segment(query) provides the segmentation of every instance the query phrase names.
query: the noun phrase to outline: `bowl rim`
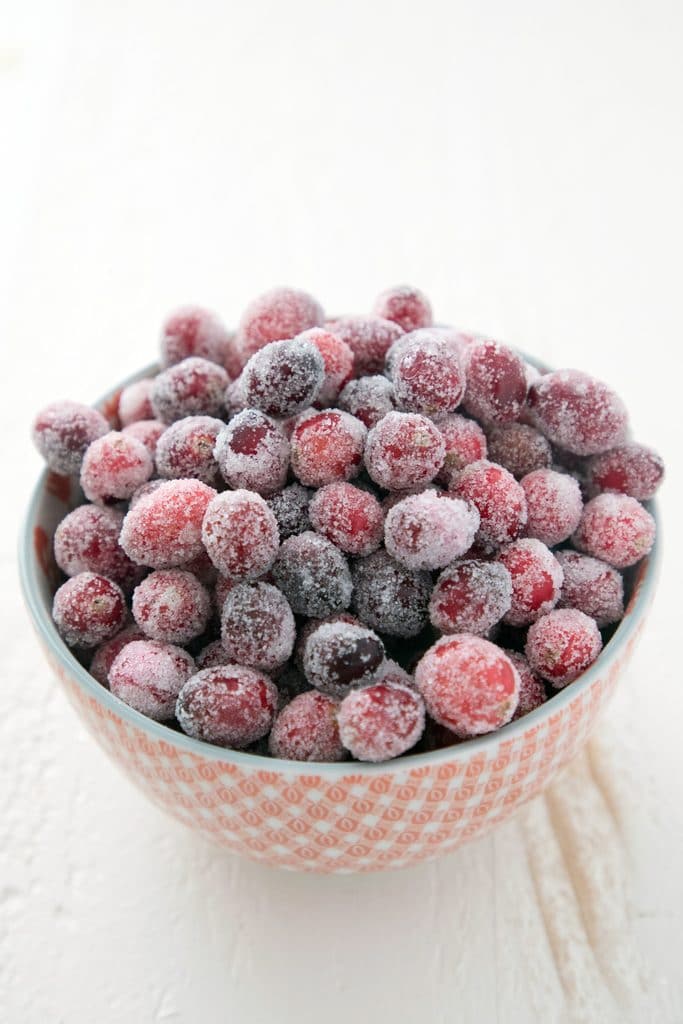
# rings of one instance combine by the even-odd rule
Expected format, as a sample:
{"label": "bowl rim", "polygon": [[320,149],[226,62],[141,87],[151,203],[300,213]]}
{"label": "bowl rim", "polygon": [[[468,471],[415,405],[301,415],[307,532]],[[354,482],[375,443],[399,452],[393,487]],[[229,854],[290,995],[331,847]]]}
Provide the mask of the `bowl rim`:
{"label": "bowl rim", "polygon": [[[497,730],[449,747],[402,756],[390,761],[376,763],[355,761],[327,762],[296,762],[213,745],[173,730],[163,723],[148,718],[126,704],[98,682],[79,662],[59,635],[48,608],[43,602],[37,584],[39,566],[33,538],[39,504],[42,499],[49,473],[45,468],[34,487],[19,538],[19,575],[25,602],[38,635],[64,669],[83,691],[134,727],[189,754],[251,770],[293,775],[322,776],[331,779],[362,775],[367,776],[411,771],[427,765],[437,765],[454,761],[466,762],[479,755],[491,754],[502,742],[512,741],[547,718],[563,710],[597,681],[625,648],[645,617],[655,590],[661,563],[661,526],[656,501],[645,503],[657,525],[655,542],[641,569],[634,593],[618,626],[594,663],[580,676],[531,712]],[[122,388],[158,371],[158,364],[151,364],[126,379],[93,405],[99,408]],[[530,363],[541,364],[521,353]]]}

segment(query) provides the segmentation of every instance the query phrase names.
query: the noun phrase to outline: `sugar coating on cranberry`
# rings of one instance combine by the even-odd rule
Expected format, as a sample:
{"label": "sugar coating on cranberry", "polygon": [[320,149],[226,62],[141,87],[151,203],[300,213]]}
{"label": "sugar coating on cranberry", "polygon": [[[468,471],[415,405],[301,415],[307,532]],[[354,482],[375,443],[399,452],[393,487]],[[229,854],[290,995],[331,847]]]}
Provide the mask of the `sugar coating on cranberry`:
{"label": "sugar coating on cranberry", "polygon": [[228,375],[222,367],[208,360],[197,357],[191,357],[164,370],[154,379],[151,394],[151,402],[155,417],[167,424],[186,417],[199,415],[219,417],[224,407],[224,395],[229,383]]}
{"label": "sugar coating on cranberry", "polygon": [[312,690],[295,696],[279,713],[269,737],[269,749],[272,756],[284,759],[305,762],[336,762],[344,759],[344,750],[340,738],[337,720],[338,702],[325,694]]}
{"label": "sugar coating on cranberry", "polygon": [[535,424],[554,443],[577,455],[591,455],[608,450],[624,440],[628,427],[627,412],[621,399],[604,383],[578,370],[567,369],[552,372],[541,376],[532,385],[529,391],[528,402]]}
{"label": "sugar coating on cranberry", "polygon": [[221,493],[212,499],[206,509],[202,527],[202,539],[209,556],[220,573],[238,579],[254,579],[270,568],[277,552],[279,544],[279,534],[275,517],[261,496],[244,488]]}
{"label": "sugar coating on cranberry", "polygon": [[137,586],[133,594],[132,607],[133,616],[137,624],[151,639],[183,645],[203,633],[208,623],[211,612],[211,601],[208,591],[192,573],[180,569],[154,570]]}
{"label": "sugar coating on cranberry", "polygon": [[170,644],[152,640],[140,640],[127,643],[113,661],[109,673],[110,689],[117,697],[139,712],[157,721],[164,721],[173,717],[177,697],[183,685],[195,670],[194,662],[190,655],[181,648]]}
{"label": "sugar coating on cranberry", "polygon": [[170,479],[192,478],[200,480],[209,485],[215,485],[218,477],[218,465],[213,455],[217,437],[225,425],[223,421],[210,416],[190,416],[177,421],[169,426],[159,438],[156,447],[156,463],[159,476]]}
{"label": "sugar coating on cranberry", "polygon": [[429,572],[409,569],[397,562],[384,550],[380,550],[356,562],[353,569],[353,606],[363,623],[373,629],[390,636],[406,638],[416,636],[426,624],[428,616],[427,609],[432,587],[431,577]]}
{"label": "sugar coating on cranberry", "polygon": [[93,441],[84,456],[81,468],[80,481],[84,494],[89,500],[98,504],[105,505],[130,498],[134,491],[151,477],[154,469],[154,464],[147,448],[139,441],[133,437],[116,431],[112,431]]}
{"label": "sugar coating on cranberry", "polygon": [[305,615],[309,617],[322,617],[345,610],[351,604],[352,582],[348,564],[343,554],[325,538],[309,530],[284,541],[280,547],[272,567],[272,576],[275,583],[284,594],[295,614]]}
{"label": "sugar coating on cranberry", "polygon": [[373,375],[355,379],[348,382],[339,395],[339,408],[358,418],[369,430],[387,414],[395,409],[396,405],[394,389],[392,382],[382,375]]}
{"label": "sugar coating on cranberry", "polygon": [[467,412],[486,424],[502,424],[511,423],[519,417],[527,397],[527,382],[524,361],[510,348],[492,340],[482,340],[467,347],[463,355],[467,384],[463,405]]}
{"label": "sugar coating on cranberry", "polygon": [[122,629],[113,637],[97,646],[93,654],[88,671],[102,686],[109,687],[108,677],[110,669],[115,659],[126,645],[134,641],[147,639],[145,635],[136,624],[130,624]]}
{"label": "sugar coating on cranberry", "polygon": [[200,481],[187,480],[163,481],[136,500],[125,517],[120,536],[121,545],[132,561],[158,569],[172,568],[188,562],[202,553],[202,522],[208,505],[217,492]]}
{"label": "sugar coating on cranberry", "polygon": [[482,429],[476,421],[454,413],[439,421],[438,426],[445,442],[445,453],[442,467],[437,476],[437,480],[447,486],[451,484],[457,473],[467,465],[487,458],[487,439]]}
{"label": "sugar coating on cranberry", "polygon": [[557,608],[576,608],[596,620],[597,625],[601,628],[621,620],[624,613],[624,588],[622,574],[607,563],[575,551],[564,550],[556,552],[556,557],[563,571],[563,583]]}
{"label": "sugar coating on cranberry", "polygon": [[131,586],[141,578],[142,569],[130,560],[119,544],[119,536],[124,515],[118,510],[85,504],[73,510],[58,524],[54,537],[54,553],[57,564],[67,576],[74,576],[82,572],[87,571],[106,576],[125,588]]}
{"label": "sugar coating on cranberry", "polygon": [[320,487],[333,482],[348,480],[356,476],[360,470],[367,432],[365,426],[353,416],[340,410],[324,410],[326,411],[304,413],[295,425],[291,438],[291,465],[294,473],[303,485]]}
{"label": "sugar coating on cranberry", "polygon": [[224,404],[227,418],[231,418],[238,413],[244,411],[247,407],[247,402],[244,389],[244,383],[241,375],[228,385],[224,394]]}
{"label": "sugar coating on cranberry", "polygon": [[217,438],[214,453],[223,478],[232,488],[252,490],[264,495],[277,491],[284,486],[289,465],[290,445],[281,427],[258,409],[247,409],[235,415],[228,425],[220,424],[223,428]]}
{"label": "sugar coating on cranberry", "polygon": [[293,664],[303,672],[303,662],[306,645],[310,636],[322,625],[333,623],[345,623],[362,626],[358,618],[348,612],[338,612],[327,616],[310,618],[299,628],[293,655]]}
{"label": "sugar coating on cranberry", "polygon": [[152,493],[167,482],[159,477],[146,482],[136,489],[129,500],[129,510],[133,508],[142,498]]}
{"label": "sugar coating on cranberry", "polygon": [[453,412],[461,402],[465,391],[465,375],[458,353],[430,329],[421,329],[406,336],[406,343],[401,345],[401,354],[393,364],[392,377],[398,407],[405,411],[421,413],[438,418]]}
{"label": "sugar coating on cranberry", "polygon": [[425,490],[424,492],[406,497],[391,508],[387,515],[384,528],[385,546],[388,553],[400,563],[411,569],[441,569],[467,552],[472,545],[479,526],[479,514],[474,506],[454,497],[443,497],[436,491]]}
{"label": "sugar coating on cranberry", "polygon": [[503,466],[519,480],[533,471],[550,467],[552,462],[552,451],[548,440],[535,428],[523,423],[513,423],[490,430],[488,438],[488,456],[490,460]]}
{"label": "sugar coating on cranberry", "polygon": [[595,620],[576,609],[556,609],[536,621],[528,630],[525,653],[531,669],[556,688],[561,688],[573,681],[593,663],[602,649],[602,640]]}
{"label": "sugar coating on cranberry", "polygon": [[353,373],[354,355],[347,343],[328,330],[321,328],[313,328],[298,335],[298,340],[313,344],[319,352],[323,360],[324,368],[324,378],[316,397],[317,404],[324,406],[334,404],[340,392]]}
{"label": "sugar coating on cranberry", "polygon": [[546,468],[533,471],[522,478],[520,482],[525,494],[527,507],[527,519],[525,534],[529,537],[535,538],[552,547],[566,540],[574,533],[580,521],[583,508],[583,502],[579,484],[575,478],[566,473],[562,473]]}
{"label": "sugar coating on cranberry", "polygon": [[53,601],[52,617],[60,634],[68,646],[94,647],[115,635],[124,625],[127,611],[123,594],[118,584],[101,575],[86,570],[69,579],[56,591]]}
{"label": "sugar coating on cranberry", "polygon": [[152,409],[150,398],[153,380],[146,378],[134,382],[123,388],[118,400],[118,415],[122,428],[138,421],[153,419],[154,415]]}
{"label": "sugar coating on cranberry", "polygon": [[433,318],[431,305],[426,295],[414,286],[404,285],[387,289],[380,294],[376,300],[373,310],[375,316],[397,323],[404,331],[409,332],[431,326]]}
{"label": "sugar coating on cranberry", "polygon": [[369,475],[378,485],[388,490],[402,490],[425,485],[435,478],[443,464],[445,453],[445,444],[443,436],[433,422],[422,415],[411,413],[391,412],[376,424],[368,434],[365,452],[365,464]]}
{"label": "sugar coating on cranberry", "polygon": [[452,493],[461,498],[474,504],[480,515],[479,537],[485,544],[502,545],[516,539],[523,531],[527,518],[526,498],[522,487],[506,469],[486,460],[480,460],[465,467],[457,476],[451,486]]}
{"label": "sugar coating on cranberry", "polygon": [[505,652],[517,670],[520,680],[519,703],[511,721],[516,721],[544,703],[547,699],[544,683],[531,669],[525,656],[518,652],[505,649]]}
{"label": "sugar coating on cranberry", "polygon": [[317,398],[325,377],[325,366],[321,353],[315,345],[301,337],[270,343],[253,355],[246,364],[242,376],[242,384],[247,405],[259,409],[269,415],[280,418],[291,416],[310,406]]}
{"label": "sugar coating on cranberry", "polygon": [[351,688],[369,683],[384,659],[384,645],[376,634],[363,626],[338,621],[321,625],[311,633],[306,643],[303,659],[304,674],[311,685],[322,692],[337,698],[344,696]]}
{"label": "sugar coating on cranberry", "polygon": [[225,352],[230,340],[230,334],[216,314],[199,306],[189,305],[178,309],[168,316],[162,327],[160,343],[162,365],[166,367],[179,363],[190,357],[199,357],[224,366]]}
{"label": "sugar coating on cranberry", "polygon": [[205,550],[203,550],[200,554],[187,562],[180,565],[179,568],[191,573],[205,586],[214,586],[218,578],[219,574]]}
{"label": "sugar coating on cranberry", "polygon": [[618,568],[625,568],[633,565],[650,552],[655,541],[656,527],[654,517],[635,499],[624,494],[606,493],[592,499],[585,505],[579,525],[573,539],[575,547]]}
{"label": "sugar coating on cranberry", "polygon": [[487,634],[510,609],[512,598],[512,581],[508,569],[500,562],[489,562],[470,559],[455,563],[444,570],[439,576],[430,599],[429,614],[433,626],[444,634],[457,633]]}
{"label": "sugar coating on cranberry", "polygon": [[504,617],[505,622],[514,626],[526,626],[552,609],[558,601],[562,584],[563,576],[561,566],[548,547],[539,540],[526,538],[517,541],[504,548],[499,555],[499,560],[509,572],[512,580],[512,593],[510,607]]}
{"label": "sugar coating on cranberry", "polygon": [[439,723],[449,728],[461,738],[483,734],[499,728],[509,722],[518,706],[520,686],[519,674],[508,656],[500,648],[480,637],[465,634],[440,638],[422,657],[415,671],[416,684],[424,699],[429,714]]}
{"label": "sugar coating on cranberry", "polygon": [[393,321],[377,317],[347,316],[335,320],[328,324],[328,328],[351,348],[354,354],[354,370],[356,376],[380,373],[383,369],[386,355],[394,342],[404,333],[402,328]]}
{"label": "sugar coating on cranberry", "polygon": [[195,658],[196,665],[198,669],[211,668],[226,665],[230,663],[230,659],[227,655],[220,640],[214,640],[201,649]]}
{"label": "sugar coating on cranberry", "polygon": [[590,461],[588,468],[588,483],[592,492],[619,492],[642,501],[651,499],[659,488],[664,476],[664,464],[662,459],[654,449],[638,443],[626,443],[594,457]]}
{"label": "sugar coating on cranberry", "polygon": [[261,295],[248,306],[241,319],[238,331],[237,344],[245,363],[256,352],[270,342],[293,338],[309,328],[317,327],[323,324],[324,316],[322,308],[314,298],[303,291],[284,287],[273,289]]}
{"label": "sugar coating on cranberry", "polygon": [[229,661],[270,672],[284,664],[292,655],[296,632],[294,617],[285,596],[275,587],[266,583],[261,582],[254,584],[240,584],[231,589],[226,596],[221,610],[221,632],[222,644]]}
{"label": "sugar coating on cranberry", "polygon": [[253,669],[237,665],[226,665],[201,670],[183,685],[176,702],[176,716],[183,731],[194,738],[225,747],[241,749],[267,735],[273,723],[278,703],[277,687],[266,675]]}
{"label": "sugar coating on cranberry", "polygon": [[69,401],[58,401],[46,406],[35,418],[32,429],[32,438],[37,449],[51,470],[59,474],[70,475],[78,473],[86,450],[93,441],[109,432],[110,427],[103,415],[96,410],[82,404]]}
{"label": "sugar coating on cranberry", "polygon": [[310,502],[314,492],[298,483],[294,483],[268,496],[266,500],[269,507],[277,520],[281,541],[311,529],[309,514]]}
{"label": "sugar coating on cranberry", "polygon": [[422,735],[425,725],[425,713],[424,702],[420,694],[413,688],[399,683],[384,680],[352,692],[342,699],[338,714],[339,730],[342,744],[358,761],[379,762],[397,757],[414,747]]}
{"label": "sugar coating on cranberry", "polygon": [[353,555],[366,555],[377,549],[382,541],[384,526],[384,512],[380,503],[371,493],[345,482],[330,484],[320,489],[314,494],[309,507],[310,520],[314,529],[343,551]]}
{"label": "sugar coating on cranberry", "polygon": [[138,420],[123,427],[122,432],[123,435],[132,437],[143,444],[148,451],[154,463],[156,454],[156,447],[159,439],[166,429],[166,425],[155,419],[150,419],[146,420]]}

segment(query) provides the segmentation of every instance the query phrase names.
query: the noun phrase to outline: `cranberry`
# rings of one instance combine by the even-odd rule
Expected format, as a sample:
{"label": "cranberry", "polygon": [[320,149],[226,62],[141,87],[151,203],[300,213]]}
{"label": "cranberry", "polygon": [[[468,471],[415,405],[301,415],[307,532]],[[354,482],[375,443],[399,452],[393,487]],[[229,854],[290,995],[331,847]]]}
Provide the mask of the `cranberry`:
{"label": "cranberry", "polygon": [[342,744],[358,760],[372,762],[384,761],[399,756],[414,747],[422,735],[425,724],[425,714],[424,703],[419,693],[413,688],[393,682],[381,681],[360,690],[349,693],[342,701],[339,710],[339,730]]}
{"label": "cranberry", "polygon": [[425,294],[415,287],[409,286],[400,286],[388,289],[380,294],[376,300],[373,312],[375,316],[395,322],[406,332],[414,331],[419,328],[428,327],[432,324],[432,309],[429,301]]}
{"label": "cranberry", "polygon": [[320,487],[333,482],[348,480],[357,475],[360,469],[366,437],[366,429],[361,422],[347,413],[337,410],[305,413],[297,422],[291,437],[291,463],[293,471],[301,483],[308,486]]}
{"label": "cranberry", "polygon": [[81,486],[86,497],[91,501],[104,505],[130,498],[136,489],[150,478],[154,468],[152,459],[147,449],[141,442],[130,436],[119,432],[112,431],[95,440],[88,448],[82,462],[80,478]]}
{"label": "cranberry", "polygon": [[275,583],[284,594],[295,613],[312,617],[322,617],[346,609],[351,601],[352,583],[348,564],[343,554],[324,537],[308,531],[289,538],[282,543],[272,568],[272,575]]}
{"label": "cranberry", "polygon": [[202,526],[202,539],[205,547],[216,568],[223,574],[238,579],[253,579],[265,572],[272,564],[278,549],[279,537],[276,519],[261,496],[248,490],[240,489],[221,493],[213,498],[207,507]]}
{"label": "cranberry", "polygon": [[310,636],[322,625],[333,623],[345,623],[362,626],[361,622],[354,616],[347,612],[340,612],[326,616],[310,618],[305,621],[299,630],[293,656],[293,662],[296,668],[303,672],[303,664],[306,645]]}
{"label": "cranberry", "polygon": [[637,443],[628,443],[616,447],[591,459],[588,469],[588,482],[593,492],[619,492],[642,501],[652,498],[661,484],[664,474],[664,463],[660,456],[653,449]]}
{"label": "cranberry", "polygon": [[227,665],[230,661],[220,640],[213,640],[201,649],[195,658],[196,665],[198,669],[218,667]]}
{"label": "cranberry", "polygon": [[93,441],[107,433],[110,428],[105,418],[99,412],[84,405],[68,401],[61,401],[50,404],[39,413],[33,422],[32,435],[36,447],[50,469],[58,474],[69,475],[78,473],[86,450]]}
{"label": "cranberry", "polygon": [[344,552],[355,555],[366,555],[377,549],[382,541],[384,525],[384,513],[381,505],[373,495],[348,483],[343,482],[330,484],[318,490],[311,501],[309,510],[311,523],[315,529]]}
{"label": "cranberry", "polygon": [[444,439],[437,427],[429,419],[419,414],[393,412],[388,414],[374,426],[368,435],[365,454],[366,469],[374,482],[388,490],[402,490],[430,483],[441,469],[445,453]]}
{"label": "cranberry", "polygon": [[231,418],[240,412],[244,411],[247,407],[247,402],[244,389],[244,382],[241,375],[228,385],[224,394],[224,403],[226,414],[226,418]]}
{"label": "cranberry", "polygon": [[407,569],[391,558],[386,551],[380,550],[357,561],[353,571],[354,590],[353,595],[354,606],[361,620],[369,627],[387,635],[406,638],[416,636],[427,623],[427,607],[432,587],[431,578],[428,572]]}
{"label": "cranberry", "polygon": [[526,370],[523,360],[509,347],[490,340],[482,340],[471,345],[465,350],[464,357],[467,386],[463,405],[467,412],[486,424],[507,424],[518,418],[526,400],[527,390]]}
{"label": "cranberry", "polygon": [[354,353],[355,365],[355,375],[359,377],[363,375],[380,373],[384,366],[385,357],[393,342],[404,333],[402,328],[392,321],[377,317],[367,317],[352,316],[340,318],[328,324],[328,328],[349,346]]}
{"label": "cranberry", "polygon": [[524,423],[513,423],[493,429],[488,435],[488,456],[490,460],[503,466],[519,480],[534,471],[550,467],[552,460],[552,451],[549,442],[538,430]]}
{"label": "cranberry", "polygon": [[122,433],[124,436],[131,437],[143,444],[145,446],[154,462],[156,457],[156,447],[159,439],[166,429],[166,425],[155,419],[148,420],[138,420],[122,428]]}
{"label": "cranberry", "polygon": [[438,426],[445,441],[445,455],[443,465],[437,476],[437,480],[445,485],[450,486],[459,471],[471,463],[486,459],[487,455],[487,439],[482,429],[475,421],[454,413],[439,421]]}
{"label": "cranberry", "polygon": [[218,436],[225,425],[221,420],[207,416],[190,416],[177,421],[168,427],[158,440],[156,448],[156,464],[160,476],[171,479],[186,478],[198,479],[209,485],[215,485],[218,477],[218,465],[214,456],[214,447]]}
{"label": "cranberry", "polygon": [[176,716],[183,731],[192,737],[225,747],[241,749],[267,735],[274,721],[278,700],[277,687],[267,676],[250,668],[234,665],[225,665],[201,670],[184,684],[177,699]]}
{"label": "cranberry", "polygon": [[392,375],[397,404],[400,409],[436,417],[441,417],[454,411],[462,400],[465,390],[465,376],[458,353],[436,334],[428,329],[423,329],[406,336],[406,341],[401,343],[401,353],[393,364]]}
{"label": "cranberry", "polygon": [[545,703],[547,697],[545,687],[542,680],[532,671],[525,656],[515,651],[504,650],[519,674],[520,682],[519,703],[511,721],[515,721]]}
{"label": "cranberry", "polygon": [[386,549],[391,556],[410,569],[441,569],[464,554],[471,547],[479,526],[479,514],[474,506],[454,497],[442,497],[435,491],[427,491],[406,497],[388,511],[384,529]]}
{"label": "cranberry", "polygon": [[184,683],[192,674],[195,668],[193,658],[179,647],[153,640],[140,640],[127,643],[113,661],[109,673],[110,689],[116,696],[134,709],[152,719],[163,721],[173,717],[176,700]]}
{"label": "cranberry", "polygon": [[340,739],[337,719],[338,703],[325,694],[315,691],[309,691],[297,695],[281,710],[273,726],[269,740],[269,749],[272,756],[283,759],[306,762],[334,762],[344,760],[344,751]]}
{"label": "cranberry", "polygon": [[257,408],[269,415],[284,418],[300,412],[312,404],[317,397],[325,379],[325,365],[321,354],[313,343],[299,337],[294,339],[272,342],[253,355],[245,366],[242,377],[244,394],[248,406]]}
{"label": "cranberry", "polygon": [[405,686],[414,687],[414,680],[412,676],[394,660],[386,658],[375,673],[374,682],[379,683],[380,681],[390,683],[397,683]]}
{"label": "cranberry", "polygon": [[313,328],[299,335],[299,340],[308,342],[314,345],[321,355],[324,365],[324,378],[316,399],[317,403],[324,406],[333,404],[353,372],[354,358],[353,352],[345,342],[329,331],[321,328]]}
{"label": "cranberry", "polygon": [[221,613],[221,626],[222,646],[228,657],[228,661],[269,672],[283,665],[292,654],[296,633],[294,617],[286,598],[277,588],[269,584],[261,582],[254,584],[240,584],[230,589],[225,598]]}
{"label": "cranberry", "polygon": [[89,668],[89,673],[103,686],[108,688],[109,684],[108,678],[111,667],[116,657],[126,645],[134,641],[146,639],[145,635],[134,623],[122,629],[112,638],[103,642],[95,650]]}
{"label": "cranberry", "polygon": [[57,564],[67,576],[71,577],[85,571],[105,576],[127,589],[139,581],[144,571],[130,560],[119,544],[119,537],[124,516],[120,511],[86,504],[74,509],[58,524],[54,537],[54,551]]}
{"label": "cranberry", "polygon": [[486,460],[481,460],[466,466],[455,479],[451,487],[452,493],[464,500],[471,501],[479,511],[480,517],[479,539],[487,544],[502,545],[516,539],[523,531],[527,517],[526,499],[523,488],[506,469]]}
{"label": "cranberry", "polygon": [[169,643],[183,645],[203,633],[208,623],[211,611],[211,601],[207,590],[192,573],[178,569],[152,571],[138,586],[133,593],[132,606],[133,616],[138,626],[152,639]]}
{"label": "cranberry", "polygon": [[485,562],[474,559],[454,563],[443,571],[438,579],[430,600],[429,612],[432,625],[443,633],[461,633],[486,634],[497,624],[510,609],[512,597],[512,581],[508,569],[499,562]]}
{"label": "cranberry", "polygon": [[304,292],[289,288],[276,288],[262,295],[251,303],[243,315],[239,327],[237,341],[238,348],[245,363],[256,352],[271,342],[292,338],[310,328],[322,325],[324,317],[322,309],[315,299]]}
{"label": "cranberry", "polygon": [[547,546],[535,539],[521,539],[504,548],[499,555],[499,560],[509,572],[512,580],[512,594],[510,607],[504,617],[504,621],[513,626],[526,626],[548,612],[554,607],[559,598],[563,576],[561,566]]}
{"label": "cranberry", "polygon": [[621,620],[624,613],[624,589],[622,577],[618,570],[598,559],[569,550],[556,552],[556,557],[563,571],[563,581],[558,608],[576,608],[595,620],[600,628]]}
{"label": "cranberry", "polygon": [[112,637],[123,627],[126,617],[126,607],[123,593],[117,584],[103,576],[86,571],[67,580],[54,594],[52,615],[58,630],[67,645],[72,646],[93,647]]}
{"label": "cranberry", "polygon": [[579,484],[572,476],[546,468],[533,471],[522,479],[521,484],[526,497],[527,513],[526,535],[538,539],[550,547],[567,540],[576,529],[580,521],[583,507],[583,503]]}
{"label": "cranberry", "polygon": [[595,497],[585,505],[581,519],[573,540],[577,548],[618,568],[625,568],[634,564],[649,553],[654,543],[656,527],[653,517],[636,499],[622,494],[607,493]]}
{"label": "cranberry", "polygon": [[151,395],[151,402],[155,417],[168,425],[184,417],[202,415],[216,417],[222,413],[224,406],[224,394],[230,380],[221,366],[200,357],[190,357],[170,367],[162,372],[154,379]]}
{"label": "cranberry", "polygon": [[582,372],[575,370],[559,370],[541,376],[530,388],[528,402],[535,422],[543,433],[554,443],[577,455],[590,455],[608,450],[624,440],[628,425],[626,410],[621,399],[602,382]]}
{"label": "cranberry", "polygon": [[162,365],[166,367],[179,363],[190,357],[198,357],[224,366],[226,351],[230,343],[230,334],[217,316],[208,310],[198,306],[186,306],[177,310],[170,315],[163,324],[160,341]]}
{"label": "cranberry", "polygon": [[396,403],[393,383],[385,377],[380,375],[374,375],[351,380],[344,387],[339,397],[339,408],[351,414],[361,421],[369,430],[381,419],[388,413],[394,410]]}
{"label": "cranberry", "polygon": [[208,505],[217,492],[199,481],[178,480],[163,482],[139,498],[131,507],[124,520],[120,537],[121,545],[132,561],[158,569],[169,568],[183,564],[200,555],[203,550],[201,530],[203,518]]}
{"label": "cranberry", "polygon": [[217,439],[214,453],[223,478],[231,487],[252,490],[265,495],[282,488],[286,480],[289,463],[290,445],[281,427],[263,413],[254,409],[246,409],[235,416],[222,430]]}
{"label": "cranberry", "polygon": [[531,669],[558,689],[573,681],[593,663],[602,649],[602,641],[597,625],[593,619],[576,609],[556,609],[536,621],[528,630],[525,652]]}
{"label": "cranberry", "polygon": [[330,696],[340,698],[353,687],[369,683],[384,659],[384,645],[377,635],[365,627],[344,622],[333,622],[321,625],[313,631],[306,642],[303,661],[304,674],[311,685]]}
{"label": "cranberry", "polygon": [[311,525],[309,515],[310,502],[314,492],[296,483],[288,486],[267,497],[267,502],[277,521],[281,540],[311,530]]}
{"label": "cranberry", "polygon": [[461,738],[483,734],[499,728],[510,721],[519,703],[520,680],[516,668],[502,650],[483,638],[465,635],[442,637],[424,655],[416,668],[415,679],[430,714],[437,722],[449,728]]}
{"label": "cranberry", "polygon": [[153,413],[150,398],[153,381],[146,378],[134,382],[123,389],[118,400],[118,415],[122,428],[135,422],[153,419]]}

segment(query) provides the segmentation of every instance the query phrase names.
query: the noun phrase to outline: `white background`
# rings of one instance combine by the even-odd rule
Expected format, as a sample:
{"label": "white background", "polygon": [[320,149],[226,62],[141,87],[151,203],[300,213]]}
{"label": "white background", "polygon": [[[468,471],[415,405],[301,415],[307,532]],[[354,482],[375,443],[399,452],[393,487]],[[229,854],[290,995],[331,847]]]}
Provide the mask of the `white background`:
{"label": "white background", "polygon": [[[0,45],[0,442],[2,453],[0,634],[0,1018],[13,1024],[340,1023],[348,1021],[439,1022],[683,1021],[679,938],[683,927],[680,621],[680,478],[683,17],[679,2],[364,2],[211,3],[5,0]],[[52,397],[91,400],[154,356],[159,323],[169,308],[190,300],[214,306],[232,324],[250,297],[278,283],[311,289],[332,313],[367,310],[379,289],[405,280],[428,290],[440,319],[496,335],[559,365],[577,365],[611,381],[630,405],[636,436],[662,449],[671,470],[662,497],[667,533],[665,572],[647,635],[590,748],[551,790],[497,833],[437,863],[390,875],[335,879],[282,874],[217,852],[146,804],[85,735],[43,666],[17,593],[14,541],[39,462],[27,439],[31,415]]]}

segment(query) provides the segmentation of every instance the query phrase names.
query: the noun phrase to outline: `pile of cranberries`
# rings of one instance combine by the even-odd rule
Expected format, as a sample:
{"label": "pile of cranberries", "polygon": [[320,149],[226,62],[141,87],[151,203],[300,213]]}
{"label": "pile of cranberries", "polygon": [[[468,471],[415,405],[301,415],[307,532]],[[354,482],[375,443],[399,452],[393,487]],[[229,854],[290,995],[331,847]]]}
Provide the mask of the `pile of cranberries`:
{"label": "pile of cranberries", "polygon": [[653,450],[630,440],[625,406],[611,388],[577,369],[541,373],[503,343],[433,324],[430,303],[418,289],[403,286],[380,294],[371,315],[326,318],[320,305],[304,292],[283,288],[269,292],[248,306],[234,334],[204,308],[186,308],[172,315],[161,330],[161,372],[122,389],[111,421],[96,410],[69,401],[50,404],[34,421],[34,441],[53,473],[78,476],[85,501],[64,518],[54,534],[54,559],[66,578],[54,595],[53,618],[60,633],[102,685],[137,711],[209,743],[300,761],[385,760],[413,750],[430,750],[498,729],[532,710],[591,666],[624,610],[624,576],[652,548],[656,524],[645,506],[663,479],[663,462]]}

